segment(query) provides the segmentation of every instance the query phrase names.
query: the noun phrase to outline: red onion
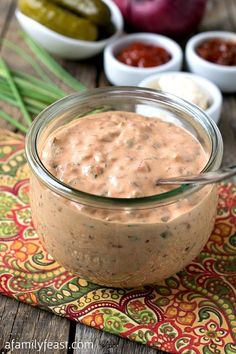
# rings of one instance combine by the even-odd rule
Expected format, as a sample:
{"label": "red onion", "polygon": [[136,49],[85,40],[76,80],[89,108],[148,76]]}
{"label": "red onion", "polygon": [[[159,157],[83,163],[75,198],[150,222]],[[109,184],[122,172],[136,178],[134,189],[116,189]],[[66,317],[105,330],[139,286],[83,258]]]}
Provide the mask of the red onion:
{"label": "red onion", "polygon": [[152,32],[164,34],[173,37],[183,37],[189,34],[195,30],[199,24],[204,14],[207,0],[113,0],[119,7],[128,25],[129,25],[134,29],[141,31]]}

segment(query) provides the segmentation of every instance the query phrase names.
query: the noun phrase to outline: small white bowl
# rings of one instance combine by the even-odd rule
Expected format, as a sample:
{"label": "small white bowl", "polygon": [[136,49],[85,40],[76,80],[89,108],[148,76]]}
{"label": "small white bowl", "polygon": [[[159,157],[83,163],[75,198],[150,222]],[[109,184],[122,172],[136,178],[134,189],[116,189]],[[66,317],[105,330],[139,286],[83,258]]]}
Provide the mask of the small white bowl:
{"label": "small white bowl", "polygon": [[194,73],[202,76],[210,80],[216,84],[223,92],[236,92],[236,66],[226,66],[212,63],[202,58],[197,54],[196,49],[201,43],[209,39],[215,38],[219,38],[227,40],[231,40],[236,41],[236,33],[231,32],[219,31],[213,31],[209,32],[205,32],[198,34],[194,36],[187,42],[186,51],[185,50],[187,65],[189,70]]}
{"label": "small white bowl", "polygon": [[63,58],[70,59],[84,59],[89,58],[96,55],[102,51],[106,45],[121,35],[123,31],[123,18],[119,9],[115,3],[111,0],[103,0],[105,4],[109,6],[111,13],[111,19],[116,29],[115,33],[110,37],[106,39],[98,41],[87,41],[79,40],[64,36],[56,32],[49,29],[36,21],[25,15],[18,10],[16,10],[16,17],[23,30],[27,33],[44,48],[51,53]]}
{"label": "small white bowl", "polygon": [[141,82],[139,84],[140,87],[153,88],[151,89],[156,88],[159,79],[164,76],[176,75],[183,76],[187,77],[194,81],[200,88],[208,94],[211,101],[210,105],[205,111],[214,121],[216,123],[219,121],[222,109],[222,101],[223,103],[222,95],[220,91],[217,86],[208,80],[197,75],[192,74],[184,72],[173,72],[171,73],[163,73],[155,75],[153,75],[145,79]]}
{"label": "small white bowl", "polygon": [[[106,47],[104,54],[104,67],[105,73],[108,79],[112,84],[117,85],[121,85],[125,86],[129,85],[134,86],[138,85],[138,83],[146,77],[156,73],[172,71],[177,71],[181,69],[182,65],[183,58],[183,54],[181,49],[179,45],[174,41],[164,36],[155,34],[147,33],[137,33],[125,36],[115,41]],[[116,57],[122,50],[134,42],[141,42],[149,44],[158,45],[166,49],[172,56],[169,62],[162,65],[149,68],[143,68],[130,66],[123,63],[119,61]]]}

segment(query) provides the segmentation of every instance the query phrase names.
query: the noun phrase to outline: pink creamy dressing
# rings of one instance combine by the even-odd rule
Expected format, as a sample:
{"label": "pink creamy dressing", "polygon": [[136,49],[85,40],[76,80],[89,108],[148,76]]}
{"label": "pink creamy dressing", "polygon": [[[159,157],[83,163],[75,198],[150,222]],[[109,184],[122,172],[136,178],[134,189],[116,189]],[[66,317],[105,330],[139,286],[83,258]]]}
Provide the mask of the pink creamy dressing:
{"label": "pink creamy dressing", "polygon": [[160,178],[200,172],[207,162],[207,156],[200,144],[191,134],[184,129],[173,124],[164,122],[159,119],[149,118],[134,113],[124,112],[105,112],[78,119],[67,125],[60,128],[53,133],[47,141],[42,152],[42,161],[50,172],[60,180],[80,190],[101,196],[132,198],[152,195],[166,191],[166,187],[156,186],[156,181]]}
{"label": "pink creamy dressing", "polygon": [[[217,201],[217,187],[208,186],[179,199],[170,204],[151,203],[139,210],[133,203],[132,207],[114,208],[99,207],[95,202],[88,206],[63,197],[54,192],[32,174],[31,179],[31,205],[33,221],[38,233],[51,255],[63,266],[85,278],[102,285],[120,287],[130,287],[148,284],[163,280],[181,269],[199,253],[210,235],[214,223]],[[167,190],[166,187],[156,186],[156,180],[163,177],[200,172],[207,162],[208,157],[199,142],[184,128],[152,118],[148,118],[134,113],[124,112],[105,112],[78,119],[55,130],[41,146],[40,152],[42,161],[50,172],[60,180],[80,190],[102,196],[132,198],[153,195]]]}

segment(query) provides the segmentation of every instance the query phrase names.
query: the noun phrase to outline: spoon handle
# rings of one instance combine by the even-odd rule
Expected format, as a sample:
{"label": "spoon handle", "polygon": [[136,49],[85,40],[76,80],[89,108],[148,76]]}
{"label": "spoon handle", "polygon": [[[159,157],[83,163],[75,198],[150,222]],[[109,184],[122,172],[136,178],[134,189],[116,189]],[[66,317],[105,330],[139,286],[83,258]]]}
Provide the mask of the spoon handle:
{"label": "spoon handle", "polygon": [[194,175],[184,176],[180,176],[157,180],[156,183],[158,185],[171,185],[176,184],[180,185],[185,184],[199,184],[203,185],[207,184],[216,183],[236,175],[236,165],[235,165],[227,167],[223,168],[222,168],[216,171],[202,173]]}

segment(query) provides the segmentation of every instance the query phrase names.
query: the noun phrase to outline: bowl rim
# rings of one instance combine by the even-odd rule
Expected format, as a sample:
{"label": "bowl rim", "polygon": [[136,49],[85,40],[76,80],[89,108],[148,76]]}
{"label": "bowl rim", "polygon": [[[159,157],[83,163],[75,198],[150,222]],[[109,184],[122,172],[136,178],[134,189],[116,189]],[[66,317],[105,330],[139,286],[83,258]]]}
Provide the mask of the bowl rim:
{"label": "bowl rim", "polygon": [[89,48],[96,48],[99,46],[104,46],[110,41],[111,41],[116,38],[122,33],[124,26],[124,21],[121,13],[117,5],[113,2],[109,0],[102,0],[103,2],[107,4],[111,11],[111,15],[113,19],[112,21],[116,29],[115,33],[111,36],[105,39],[104,39],[97,41],[89,41],[76,39],[62,35],[62,34],[56,32],[24,14],[17,8],[16,7],[15,14],[19,22],[24,19],[39,27],[39,29],[42,28],[50,34],[55,37],[59,40],[66,42],[68,44],[76,46],[81,45],[85,45]]}
{"label": "bowl rim", "polygon": [[[198,85],[198,82],[201,87],[201,82],[204,89],[209,95],[211,100],[211,104],[210,105],[207,109],[203,111],[209,115],[210,115],[218,109],[222,107],[223,97],[221,92],[217,86],[211,81],[201,76],[196,74],[183,71],[180,72],[176,71],[174,72],[167,72],[157,73],[149,76],[142,80],[138,85],[140,87],[152,88],[148,86],[145,86],[161,77],[166,76],[176,75],[181,76],[186,76],[193,79]],[[206,88],[204,85],[205,83],[207,86]]]}
{"label": "bowl rim", "polygon": [[[183,58],[183,52],[180,46],[177,42],[170,38],[166,36],[158,34],[145,32],[137,32],[139,33],[134,33],[126,35],[117,39],[111,43],[105,48],[104,55],[108,56],[115,64],[118,68],[129,71],[132,73],[136,73],[137,72],[145,74],[152,73],[153,71],[157,72],[159,70],[167,70],[169,69],[180,60],[181,62]],[[153,39],[153,43],[158,44],[158,39],[163,40],[161,41],[166,42],[166,46],[161,43],[160,42],[160,46],[164,47],[172,56],[170,60],[167,63],[156,66],[145,68],[130,66],[119,61],[114,55],[114,51],[116,47],[122,44],[129,44],[140,39],[148,39],[152,40]],[[167,45],[171,43],[173,47],[170,49]],[[175,47],[175,50],[171,49]],[[157,40],[156,43],[154,40]]]}
{"label": "bowl rim", "polygon": [[223,73],[227,72],[236,73],[236,65],[233,66],[221,65],[207,61],[197,54],[196,50],[196,46],[205,40],[213,38],[221,38],[228,39],[235,38],[235,42],[236,40],[236,34],[235,32],[225,31],[205,31],[207,32],[202,32],[195,35],[189,39],[186,45],[186,46],[185,52],[187,57],[191,54],[194,58],[198,60],[200,64],[206,66],[204,67],[210,68]]}

